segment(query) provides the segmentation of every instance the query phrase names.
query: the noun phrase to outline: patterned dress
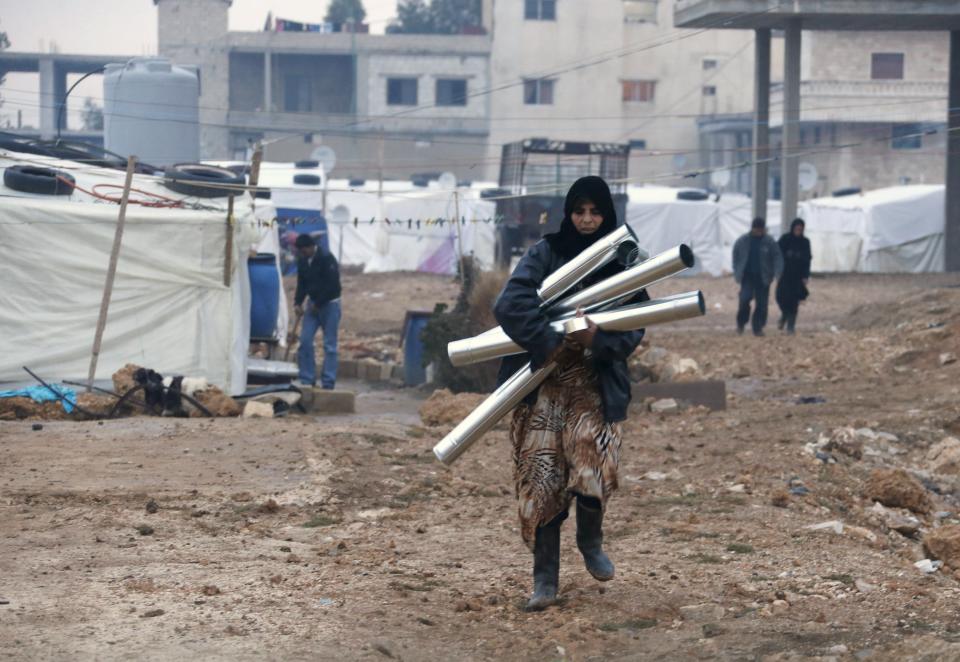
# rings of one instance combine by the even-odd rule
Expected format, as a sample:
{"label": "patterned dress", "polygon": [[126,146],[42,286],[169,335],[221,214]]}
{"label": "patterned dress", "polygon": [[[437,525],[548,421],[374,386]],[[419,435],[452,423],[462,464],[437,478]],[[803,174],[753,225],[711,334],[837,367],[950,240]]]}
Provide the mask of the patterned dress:
{"label": "patterned dress", "polygon": [[514,473],[522,538],[532,550],[534,544],[536,528],[549,522],[568,509],[574,494],[597,498],[605,508],[607,500],[618,485],[617,472],[621,442],[621,426],[617,423],[605,423],[597,379],[590,362],[581,351],[566,347],[557,359],[558,366],[541,387],[535,404],[520,404],[514,411],[511,429],[515,469]]}

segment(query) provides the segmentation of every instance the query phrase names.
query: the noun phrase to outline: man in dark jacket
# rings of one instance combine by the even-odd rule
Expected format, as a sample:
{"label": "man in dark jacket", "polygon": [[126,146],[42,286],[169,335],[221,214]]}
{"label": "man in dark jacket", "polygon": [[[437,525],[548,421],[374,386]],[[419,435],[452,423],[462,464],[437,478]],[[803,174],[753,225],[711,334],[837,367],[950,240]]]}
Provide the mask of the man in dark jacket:
{"label": "man in dark jacket", "polygon": [[341,290],[338,264],[333,256],[320,250],[312,237],[301,233],[294,242],[299,255],[297,285],[294,301],[297,314],[302,316],[302,326],[298,354],[299,380],[304,385],[313,387],[316,383],[316,363],[314,341],[317,330],[322,328],[324,357],[321,375],[321,384],[324,389],[334,389],[338,365],[337,344],[338,327],[341,316]]}
{"label": "man in dark jacket", "polygon": [[[770,284],[783,272],[783,259],[777,242],[766,233],[766,224],[764,218],[755,218],[752,223],[750,232],[741,236],[735,243],[733,249],[733,269],[736,282],[740,284],[739,305],[736,321],[738,333],[742,334],[748,320],[750,319],[754,336],[763,336],[763,329],[766,324]],[[752,320],[750,314],[751,302],[756,299]]]}

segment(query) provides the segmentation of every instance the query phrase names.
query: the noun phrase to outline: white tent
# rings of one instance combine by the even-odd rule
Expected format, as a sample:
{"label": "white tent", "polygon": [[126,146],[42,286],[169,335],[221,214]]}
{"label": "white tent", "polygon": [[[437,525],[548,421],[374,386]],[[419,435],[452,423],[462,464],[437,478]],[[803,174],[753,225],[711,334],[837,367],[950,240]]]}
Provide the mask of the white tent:
{"label": "white tent", "polygon": [[[225,199],[183,200],[188,204],[201,202],[206,208],[153,208],[132,204],[128,208],[117,271],[96,376],[102,380],[127,363],[136,363],[169,374],[206,377],[209,381],[236,395],[245,389],[250,317],[250,291],[245,258],[259,235],[248,195],[237,204],[233,226],[226,223]],[[108,263],[117,222],[118,206],[77,190],[70,196],[31,195],[3,187],[0,191],[0,334],[7,350],[0,354],[0,381],[23,382],[25,365],[50,380],[86,378]],[[0,152],[0,169],[24,162],[70,171],[82,189],[119,196],[125,173],[44,157]],[[165,189],[156,177],[136,175],[134,188],[180,199],[185,197]],[[224,284],[228,251],[230,256],[229,285]]]}
{"label": "white tent", "polygon": [[714,275],[722,274],[724,265],[722,239],[718,205],[712,198],[705,200],[679,200],[676,193],[682,189],[648,186],[629,186],[626,221],[638,236],[640,246],[652,256],[682,243],[689,245],[693,250],[697,260],[695,267],[688,273],[705,272]]}
{"label": "white tent", "polygon": [[365,272],[418,271],[445,274],[455,273],[461,243],[464,255],[472,255],[486,270],[494,267],[495,227],[496,203],[479,198],[480,187],[458,187],[460,217],[466,221],[460,225],[459,237],[456,224],[449,222],[456,216],[457,208],[453,191],[443,190],[433,181],[429,187],[418,189],[406,181],[384,181],[382,196],[377,181],[351,187],[346,181],[330,180],[327,196],[327,216],[331,252],[341,257],[342,264],[363,264]]}
{"label": "white tent", "polygon": [[806,222],[806,234],[810,240],[813,257],[812,270],[818,272],[843,272],[854,271],[874,273],[907,272],[917,273],[943,271],[945,214],[944,187],[937,185],[911,185],[874,190],[859,195],[815,199],[801,203],[801,216]]}

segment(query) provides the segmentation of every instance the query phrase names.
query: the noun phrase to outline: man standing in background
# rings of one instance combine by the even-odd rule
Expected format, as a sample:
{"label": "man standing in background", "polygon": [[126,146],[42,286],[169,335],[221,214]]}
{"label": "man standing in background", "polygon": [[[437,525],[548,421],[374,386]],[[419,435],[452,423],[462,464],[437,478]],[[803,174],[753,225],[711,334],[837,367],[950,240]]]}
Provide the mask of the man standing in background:
{"label": "man standing in background", "polygon": [[313,238],[306,234],[299,234],[295,242],[299,258],[297,268],[297,286],[294,300],[296,313],[302,316],[302,324],[298,354],[299,380],[304,386],[316,386],[316,362],[314,341],[317,330],[322,328],[324,357],[321,374],[321,386],[325,389],[334,389],[338,365],[337,336],[341,313],[341,289],[338,263],[332,255],[318,248]]}
{"label": "man standing in background", "polygon": [[[741,236],[735,243],[733,249],[733,269],[736,282],[740,284],[739,305],[736,321],[738,334],[742,334],[748,320],[750,320],[754,336],[762,336],[767,317],[769,290],[771,283],[780,276],[783,270],[783,259],[778,244],[766,232],[766,226],[764,218],[755,218],[752,223],[750,232]],[[750,314],[751,302],[756,299],[752,319]]]}

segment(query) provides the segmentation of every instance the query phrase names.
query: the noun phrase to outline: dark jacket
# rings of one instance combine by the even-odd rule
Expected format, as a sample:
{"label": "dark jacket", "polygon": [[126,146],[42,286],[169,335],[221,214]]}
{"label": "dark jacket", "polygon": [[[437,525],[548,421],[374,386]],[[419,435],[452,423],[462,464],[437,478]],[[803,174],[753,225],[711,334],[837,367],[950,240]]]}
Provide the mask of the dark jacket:
{"label": "dark jacket", "polygon": [[[760,248],[761,270],[761,279],[764,286],[770,285],[774,279],[779,277],[783,270],[783,259],[777,242],[767,234],[762,236]],[[748,232],[737,239],[733,247],[732,264],[736,283],[742,283],[746,271],[750,250],[750,233]]]}
{"label": "dark jacket", "polygon": [[803,281],[810,278],[810,268],[812,257],[810,242],[806,237],[793,235],[792,231],[784,234],[779,240],[778,244],[784,260],[784,268],[778,283],[776,293],[776,299],[781,306],[790,307],[807,298],[808,291]]}
{"label": "dark jacket", "polygon": [[318,247],[316,252],[312,258],[299,258],[297,268],[297,286],[294,299],[295,305],[302,305],[305,298],[309,296],[314,305],[318,307],[341,296],[341,288],[338,264],[335,258],[329,253],[325,253]]}
{"label": "dark jacket", "polygon": [[[509,337],[529,353],[505,357],[502,361],[497,382],[501,384],[530,361],[535,369],[542,366],[552,351],[563,342],[563,335],[550,329],[548,317],[540,310],[540,300],[536,293],[545,277],[567,262],[545,239],[532,246],[521,259],[505,286],[494,307],[495,317]],[[645,331],[617,332],[598,330],[591,350],[594,369],[598,378],[606,422],[617,422],[625,419],[631,398],[630,380],[626,360],[640,343]],[[634,303],[649,300],[646,291],[641,291],[627,303]],[[595,280],[588,278],[570,292],[571,294]],[[527,398],[526,402],[535,402],[537,395],[536,391]],[[602,278],[610,275],[610,269],[605,269]],[[621,266],[611,271],[623,271]]]}

